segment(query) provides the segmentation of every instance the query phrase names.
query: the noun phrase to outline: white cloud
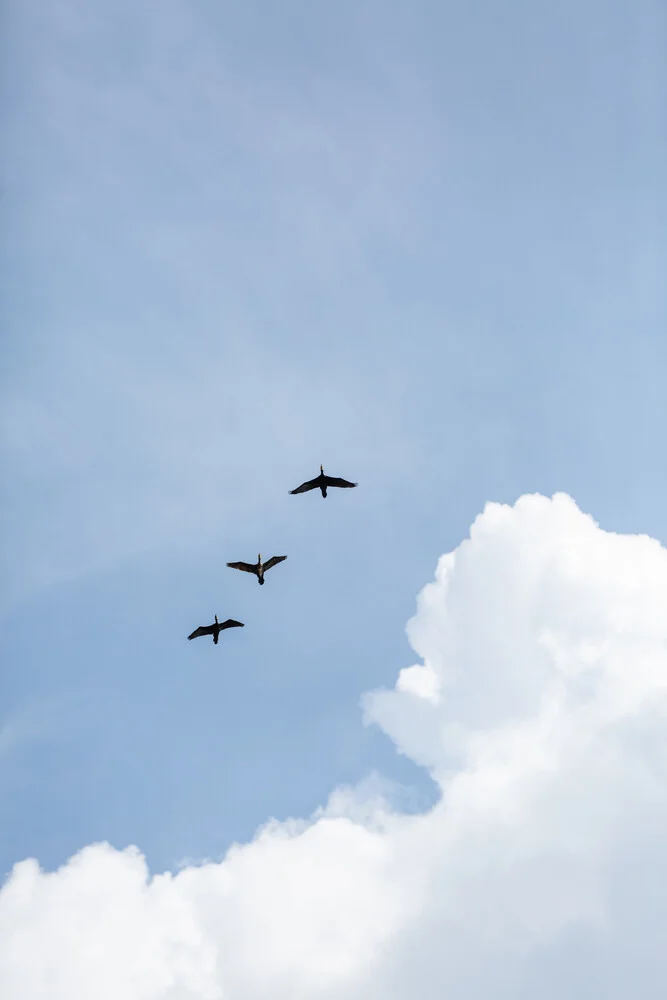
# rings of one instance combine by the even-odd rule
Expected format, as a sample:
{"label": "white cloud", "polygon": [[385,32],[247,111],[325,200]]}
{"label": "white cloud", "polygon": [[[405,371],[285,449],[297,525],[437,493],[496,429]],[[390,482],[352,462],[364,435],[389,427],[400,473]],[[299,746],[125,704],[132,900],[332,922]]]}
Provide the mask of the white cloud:
{"label": "white cloud", "polygon": [[106,1000],[164,1000],[286,998],[468,998],[659,995],[666,968],[663,847],[667,826],[667,551],[651,539],[605,533],[567,497],[523,496],[514,507],[490,504],[473,525],[469,539],[439,562],[435,581],[423,590],[407,632],[423,663],[401,672],[395,689],[365,696],[366,719],[382,726],[401,750],[429,768],[443,793],[438,804],[422,816],[403,815],[381,799],[382,783],[336,792],[327,806],[308,821],[268,824],[250,844],[232,847],[225,859],[150,878],[141,854],[100,845],[89,846],[56,873],[42,873],[33,860],[17,865],[0,894],[0,994],[7,1000]]}

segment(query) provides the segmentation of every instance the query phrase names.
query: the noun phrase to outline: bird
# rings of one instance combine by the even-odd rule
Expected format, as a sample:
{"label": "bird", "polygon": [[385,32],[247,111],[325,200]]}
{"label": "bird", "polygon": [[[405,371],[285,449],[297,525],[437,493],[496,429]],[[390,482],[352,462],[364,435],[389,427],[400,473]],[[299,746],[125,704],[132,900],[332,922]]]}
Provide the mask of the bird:
{"label": "bird", "polygon": [[219,634],[222,630],[233,627],[244,627],[244,623],[231,619],[227,619],[224,623],[219,623],[217,614],[215,617],[215,622],[207,626],[200,626],[196,629],[188,636],[188,640],[207,635],[212,635],[214,644],[218,643]]}
{"label": "bird", "polygon": [[323,466],[320,464],[320,475],[313,479],[305,482],[293,490],[289,491],[291,495],[302,493],[318,488],[321,490],[322,497],[326,499],[328,487],[352,488],[359,485],[341,478],[331,477],[324,474]]}
{"label": "bird", "polygon": [[258,554],[257,563],[251,564],[240,561],[227,563],[228,567],[255,574],[260,585],[265,584],[264,575],[266,571],[286,559],[287,555],[271,557],[266,563],[262,563],[261,554]]}

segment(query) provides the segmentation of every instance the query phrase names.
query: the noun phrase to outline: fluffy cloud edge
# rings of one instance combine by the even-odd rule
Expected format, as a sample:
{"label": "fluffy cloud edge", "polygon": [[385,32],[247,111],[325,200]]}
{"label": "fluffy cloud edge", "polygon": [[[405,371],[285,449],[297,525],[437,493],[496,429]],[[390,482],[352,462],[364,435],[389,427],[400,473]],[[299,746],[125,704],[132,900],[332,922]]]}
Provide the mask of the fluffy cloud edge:
{"label": "fluffy cloud edge", "polygon": [[[0,892],[0,991],[8,1000],[92,996],[174,1000],[273,997],[439,997],[446,993],[479,997],[521,996],[536,968],[571,937],[610,944],[612,968],[624,953],[622,899],[610,899],[629,852],[667,828],[667,551],[653,538],[606,533],[567,496],[524,495],[513,506],[489,503],[473,524],[468,539],[439,560],[434,580],[421,591],[407,634],[422,662],[401,670],[394,688],[363,696],[364,722],[379,725],[403,752],[428,769],[441,790],[438,802],[419,816],[393,808],[381,780],[334,791],[328,803],[309,818],[265,824],[250,843],[233,845],[221,862],[206,862],[152,877],[137,848],[118,851],[106,844],[87,846],[55,873],[42,872],[34,859],[18,863]],[[568,990],[576,963],[553,978],[553,989]],[[665,962],[654,948],[649,959],[664,971]],[[642,877],[649,880],[654,857],[647,857]]]}

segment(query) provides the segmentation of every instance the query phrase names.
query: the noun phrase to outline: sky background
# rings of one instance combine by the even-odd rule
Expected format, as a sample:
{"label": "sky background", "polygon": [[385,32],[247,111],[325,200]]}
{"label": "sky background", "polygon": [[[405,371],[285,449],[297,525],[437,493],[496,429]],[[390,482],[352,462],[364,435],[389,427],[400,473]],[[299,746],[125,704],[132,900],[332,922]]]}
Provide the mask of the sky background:
{"label": "sky background", "polygon": [[[608,530],[667,536],[667,467],[664,461],[667,297],[665,293],[667,138],[665,123],[667,14],[659,0],[434,3],[132,3],[35,0],[5,5],[2,75],[2,533],[0,740],[0,872],[29,855],[51,870],[87,843],[138,844],[155,872],[189,858],[218,857],[271,816],[309,815],[336,786],[379,772],[404,810],[421,810],[435,799],[435,786],[377,728],[363,726],[360,697],[415,661],[403,629],[441,554],[456,547],[487,500],[513,503],[523,493],[567,491]],[[289,497],[287,491],[316,473],[321,461],[328,472],[360,482],[356,491]],[[258,553],[290,556],[260,587],[223,564]],[[185,636],[217,614],[247,623],[214,646]]]}

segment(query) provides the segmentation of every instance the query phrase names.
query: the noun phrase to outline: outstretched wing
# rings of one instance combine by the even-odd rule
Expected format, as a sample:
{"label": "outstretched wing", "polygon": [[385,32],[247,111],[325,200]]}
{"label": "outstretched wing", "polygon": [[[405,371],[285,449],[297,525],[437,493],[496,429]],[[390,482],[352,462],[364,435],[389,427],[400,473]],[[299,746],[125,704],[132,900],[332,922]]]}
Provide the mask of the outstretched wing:
{"label": "outstretched wing", "polygon": [[359,484],[350,482],[342,478],[340,478],[325,476],[326,484],[328,486],[333,487],[350,488],[355,487]]}
{"label": "outstretched wing", "polygon": [[191,640],[197,637],[213,634],[214,630],[214,626],[210,625],[208,626],[200,626],[189,635],[187,639]]}
{"label": "outstretched wing", "polygon": [[236,569],[255,574],[257,574],[257,568],[256,564],[250,564],[240,561],[235,562],[228,562],[227,565],[228,567]]}
{"label": "outstretched wing", "polygon": [[264,569],[265,571],[271,568],[284,560],[288,557],[284,555],[285,556],[274,556],[269,559],[264,565]]}
{"label": "outstretched wing", "polygon": [[233,627],[244,627],[244,623],[231,619],[229,619],[224,622],[220,624],[220,630]]}
{"label": "outstretched wing", "polygon": [[303,483],[300,486],[293,490],[289,491],[291,495],[302,493],[314,489],[320,485],[320,476],[314,479]]}

